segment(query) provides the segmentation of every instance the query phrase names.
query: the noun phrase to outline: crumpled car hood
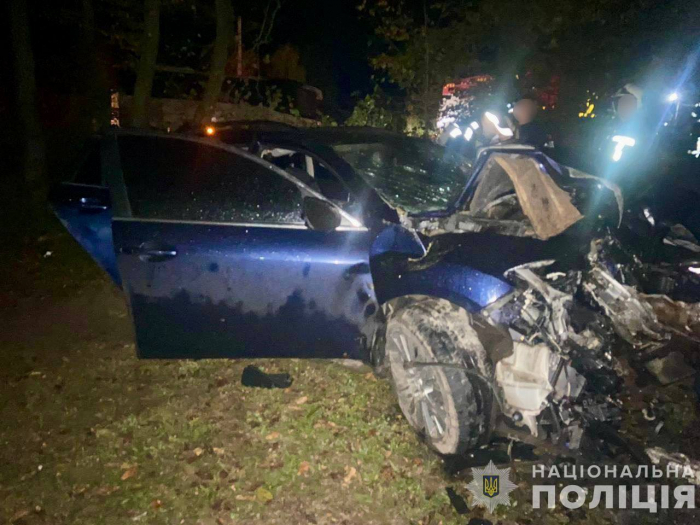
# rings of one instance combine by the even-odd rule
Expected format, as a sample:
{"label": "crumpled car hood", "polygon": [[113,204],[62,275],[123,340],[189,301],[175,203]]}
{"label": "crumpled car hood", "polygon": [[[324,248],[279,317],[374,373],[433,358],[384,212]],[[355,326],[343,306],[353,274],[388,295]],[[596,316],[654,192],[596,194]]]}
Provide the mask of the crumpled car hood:
{"label": "crumpled car hood", "polygon": [[532,157],[495,154],[487,162],[495,162],[509,177],[515,189],[516,195],[526,217],[530,220],[536,237],[545,240],[561,233],[584,217],[573,205],[569,194],[557,186],[549,175],[538,164]]}
{"label": "crumpled car hood", "polygon": [[[560,181],[555,181],[542,163],[530,154],[493,152],[479,171],[468,209],[461,210],[447,216],[437,217],[424,217],[399,214],[403,225],[428,236],[450,233],[491,231],[505,235],[521,237],[532,237],[542,240],[547,240],[562,233],[583,219],[587,211],[595,221],[599,213],[591,211],[590,203],[597,201],[599,192],[605,192],[615,200],[615,223],[620,224],[623,208],[621,192],[614,184],[576,170],[561,167]],[[562,179],[572,187],[587,189],[577,193],[575,202],[573,190],[560,184]],[[588,193],[584,199],[580,193]]]}

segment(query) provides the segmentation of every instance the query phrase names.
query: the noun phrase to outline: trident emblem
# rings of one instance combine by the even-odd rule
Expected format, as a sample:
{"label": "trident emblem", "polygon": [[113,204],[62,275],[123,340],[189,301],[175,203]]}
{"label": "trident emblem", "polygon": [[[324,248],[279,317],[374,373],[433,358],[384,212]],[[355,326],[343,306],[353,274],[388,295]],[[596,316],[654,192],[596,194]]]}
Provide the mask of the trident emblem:
{"label": "trident emblem", "polygon": [[493,498],[499,494],[499,475],[483,475],[483,494],[489,498]]}

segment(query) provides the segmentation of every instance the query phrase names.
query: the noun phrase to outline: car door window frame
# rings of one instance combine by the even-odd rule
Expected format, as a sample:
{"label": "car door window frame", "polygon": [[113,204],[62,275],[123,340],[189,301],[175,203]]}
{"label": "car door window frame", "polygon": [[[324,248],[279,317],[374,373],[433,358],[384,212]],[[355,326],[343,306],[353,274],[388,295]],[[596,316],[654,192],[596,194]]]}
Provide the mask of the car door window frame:
{"label": "car door window frame", "polygon": [[314,197],[327,202],[337,210],[342,218],[342,224],[335,231],[366,231],[367,229],[358,219],[350,215],[336,204],[315,190],[311,188],[284,170],[257,156],[235,146],[202,138],[147,130],[137,132],[128,130],[114,130],[105,139],[103,145],[102,166],[104,177],[111,192],[114,212],[114,220],[223,225],[255,227],[309,229],[304,223],[281,224],[260,222],[244,222],[184,220],[134,217],[129,202],[117,141],[118,136],[149,137],[185,141],[219,149],[230,154],[238,156],[253,162],[294,184],[300,192],[302,199],[306,197]]}
{"label": "car door window frame", "polygon": [[[343,187],[346,191],[348,195],[347,203],[352,202],[353,192],[346,182],[334,168],[318,155],[310,151],[303,148],[294,148],[287,146],[276,145],[272,142],[267,142],[263,141],[259,142],[260,150],[259,152],[261,156],[264,152],[276,149],[285,150],[298,154],[304,155],[308,162],[309,157],[314,162],[320,165],[332,174]],[[308,172],[308,164],[306,164],[304,169]],[[309,174],[312,178],[316,178],[315,174]],[[326,198],[325,200],[330,200]]]}
{"label": "car door window frame", "polygon": [[115,133],[108,133],[102,142],[101,147],[101,158],[102,178],[109,190],[113,216],[113,219],[122,218],[132,218],[133,216],[122,171],[121,160]]}

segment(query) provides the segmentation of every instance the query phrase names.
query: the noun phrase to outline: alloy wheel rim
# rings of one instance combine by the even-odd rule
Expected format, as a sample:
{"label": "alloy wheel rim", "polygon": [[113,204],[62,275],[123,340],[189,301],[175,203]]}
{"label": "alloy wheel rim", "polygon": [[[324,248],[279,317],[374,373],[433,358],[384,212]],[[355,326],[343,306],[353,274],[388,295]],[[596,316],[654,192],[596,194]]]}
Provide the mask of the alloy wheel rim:
{"label": "alloy wheel rim", "polygon": [[400,390],[399,400],[403,411],[410,421],[420,425],[431,439],[441,439],[446,431],[447,412],[442,391],[444,382],[441,371],[438,367],[405,368],[404,364],[408,362],[433,362],[434,358],[422,349],[420,344],[412,334],[408,334],[401,330],[392,330],[387,342],[393,347],[391,355],[395,358],[391,360],[392,374],[397,382]]}

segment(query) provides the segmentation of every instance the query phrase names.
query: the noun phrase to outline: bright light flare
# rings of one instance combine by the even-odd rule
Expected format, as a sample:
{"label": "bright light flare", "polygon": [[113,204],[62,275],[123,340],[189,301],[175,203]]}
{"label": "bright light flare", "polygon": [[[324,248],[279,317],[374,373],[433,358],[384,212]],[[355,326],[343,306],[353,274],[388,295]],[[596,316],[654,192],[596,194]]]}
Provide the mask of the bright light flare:
{"label": "bright light flare", "polygon": [[679,96],[677,92],[673,92],[667,97],[667,101],[670,102],[675,102],[679,100]]}
{"label": "bright light flare", "polygon": [[455,138],[463,134],[460,128],[458,127],[454,127],[449,133],[452,138]]}
{"label": "bright light flare", "polygon": [[464,137],[466,141],[470,141],[472,138],[474,134],[473,128],[469,127],[465,130]]}
{"label": "bright light flare", "polygon": [[497,116],[489,112],[486,112],[485,115],[488,120],[495,126],[499,134],[508,137],[513,137],[513,132],[510,128],[506,127],[500,127],[500,122]]}
{"label": "bright light flare", "polygon": [[648,222],[653,226],[655,226],[655,219],[649,209],[645,207],[643,210],[644,215]]}
{"label": "bright light flare", "polygon": [[617,162],[621,159],[623,151],[625,147],[633,147],[636,143],[636,139],[626,136],[617,135],[612,137],[612,141],[616,143],[616,145],[612,157],[613,162]]}
{"label": "bright light flare", "polygon": [[486,112],[485,115],[487,119],[491,122],[497,127],[499,126],[500,122],[497,116],[489,112]]}
{"label": "bright light flare", "polygon": [[214,135],[216,131],[214,127],[210,126],[207,126],[205,130],[205,131],[208,136],[212,136]]}
{"label": "bright light flare", "polygon": [[700,158],[700,137],[698,137],[696,143],[695,150],[688,150],[688,153],[696,158]]}

